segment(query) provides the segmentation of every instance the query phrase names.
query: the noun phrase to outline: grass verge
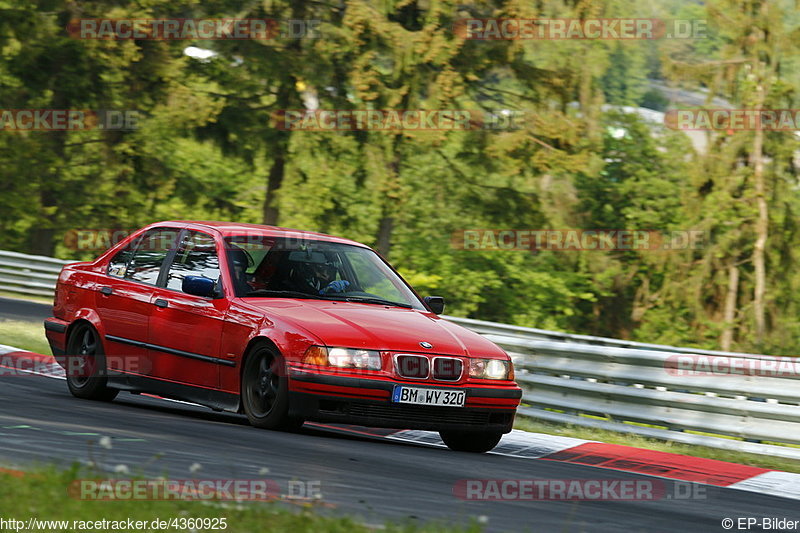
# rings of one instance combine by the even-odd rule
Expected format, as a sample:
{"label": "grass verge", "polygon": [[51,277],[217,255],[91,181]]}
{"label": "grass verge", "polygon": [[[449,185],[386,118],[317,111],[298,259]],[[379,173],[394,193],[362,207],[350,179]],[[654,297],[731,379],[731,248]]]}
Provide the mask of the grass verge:
{"label": "grass verge", "polygon": [[0,319],[0,344],[12,346],[20,349],[47,355],[51,353],[42,324],[37,322],[32,322]]}
{"label": "grass verge", "polygon": [[[69,532],[87,531],[86,526],[73,521],[118,521],[124,524],[128,519],[147,522],[147,527],[135,531],[164,531],[165,528],[151,528],[152,520],[191,519],[226,519],[226,528],[218,527],[227,533],[264,531],[308,533],[332,532],[339,533],[370,533],[378,529],[389,532],[451,532],[462,531],[477,532],[482,529],[476,522],[465,530],[438,524],[423,525],[409,524],[365,525],[354,518],[324,515],[316,504],[290,505],[278,502],[238,504],[234,502],[207,502],[179,500],[162,501],[126,500],[92,501],[76,499],[67,493],[70,483],[80,478],[97,479],[98,475],[80,472],[78,466],[66,471],[60,471],[54,468],[39,469],[21,476],[0,472],[0,514],[6,521],[10,519],[26,521],[32,518],[48,521],[67,521],[67,524],[42,525],[34,530]],[[110,524],[103,527],[92,526],[93,530],[113,530]],[[196,530],[205,531],[209,528],[177,528],[184,531]]]}
{"label": "grass verge", "polygon": [[556,435],[623,445],[691,456],[700,457],[741,464],[796,473],[800,473],[800,462],[788,459],[706,447],[661,440],[607,430],[583,427],[574,425],[561,425],[542,421],[538,421],[518,416],[515,423],[515,428],[526,431]]}

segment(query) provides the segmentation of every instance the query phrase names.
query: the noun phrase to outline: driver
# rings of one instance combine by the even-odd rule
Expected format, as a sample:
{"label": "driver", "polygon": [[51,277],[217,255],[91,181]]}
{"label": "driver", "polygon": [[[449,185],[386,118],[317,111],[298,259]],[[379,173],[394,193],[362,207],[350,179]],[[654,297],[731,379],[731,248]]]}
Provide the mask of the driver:
{"label": "driver", "polygon": [[332,293],[341,293],[346,291],[350,284],[348,280],[335,280],[337,268],[329,263],[305,263],[301,276],[302,282],[308,289],[303,292],[311,292],[315,294],[324,295]]}

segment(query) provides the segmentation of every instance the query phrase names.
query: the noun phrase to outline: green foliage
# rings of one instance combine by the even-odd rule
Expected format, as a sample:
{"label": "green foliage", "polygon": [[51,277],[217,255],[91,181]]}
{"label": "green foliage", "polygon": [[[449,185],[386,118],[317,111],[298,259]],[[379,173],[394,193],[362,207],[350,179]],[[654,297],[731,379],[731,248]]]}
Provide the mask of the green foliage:
{"label": "green foliage", "polygon": [[[0,248],[85,259],[85,255],[65,247],[62,237],[73,228],[132,228],[160,219],[228,219],[246,222],[270,222],[345,236],[375,246],[424,294],[444,295],[448,313],[538,327],[716,348],[724,331],[732,331],[733,347],[797,353],[799,274],[796,246],[798,238],[797,137],[785,132],[768,133],[763,142],[770,230],[766,254],[768,336],[761,345],[754,344],[752,320],[756,205],[751,160],[752,132],[711,132],[705,152],[695,152],[686,135],[646,121],[627,107],[642,105],[662,111],[677,105],[659,88],[670,84],[714,104],[716,96],[743,108],[752,104],[759,80],[767,82],[766,105],[787,108],[800,106],[799,17],[784,0],[752,2],[750,11],[732,0],[672,1],[651,5],[626,0],[531,3],[512,1],[374,2],[355,0],[331,5],[307,0],[242,3],[152,0],[131,5],[56,0],[39,3],[0,3],[0,97],[4,108],[132,109],[140,112],[139,128],[132,131],[0,132]],[[211,41],[78,40],[65,33],[68,20],[77,17],[222,17],[320,20],[321,38]],[[452,26],[463,17],[706,19],[706,39],[493,41],[465,40]],[[453,246],[453,235],[467,229],[596,229],[706,232],[702,248],[682,250],[572,251],[470,251]],[[277,127],[281,109],[462,109],[501,116],[518,112],[516,129],[459,131],[287,131]],[[730,266],[740,272],[733,322],[723,322]],[[186,56],[185,46],[205,47],[216,54],[203,60]],[[771,75],[756,79],[750,67],[767,57]]]}

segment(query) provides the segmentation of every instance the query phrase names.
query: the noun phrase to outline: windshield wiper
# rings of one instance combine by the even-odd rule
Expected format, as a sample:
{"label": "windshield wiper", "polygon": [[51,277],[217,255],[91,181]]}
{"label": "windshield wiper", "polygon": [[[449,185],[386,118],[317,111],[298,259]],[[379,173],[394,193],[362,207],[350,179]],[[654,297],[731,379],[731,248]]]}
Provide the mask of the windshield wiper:
{"label": "windshield wiper", "polygon": [[245,294],[245,297],[259,297],[257,296],[271,297],[301,298],[310,299],[327,299],[320,296],[297,291],[280,290],[259,289],[250,291]]}
{"label": "windshield wiper", "polygon": [[379,298],[373,297],[343,297],[342,300],[350,302],[369,303],[374,304],[385,305],[398,307],[411,309],[413,306],[409,304],[396,302]]}
{"label": "windshield wiper", "polygon": [[414,307],[409,304],[391,301],[375,297],[351,297],[335,295],[317,295],[305,293],[298,291],[280,290],[258,289],[246,293],[245,297],[259,297],[257,296],[272,297],[301,298],[308,299],[335,300],[393,306],[410,309]]}

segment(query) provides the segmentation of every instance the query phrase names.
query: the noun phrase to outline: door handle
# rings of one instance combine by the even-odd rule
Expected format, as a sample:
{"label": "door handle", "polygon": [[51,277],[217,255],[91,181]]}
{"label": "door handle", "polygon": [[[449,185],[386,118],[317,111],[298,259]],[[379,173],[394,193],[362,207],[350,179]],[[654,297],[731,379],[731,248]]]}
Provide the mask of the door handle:
{"label": "door handle", "polygon": [[104,295],[108,296],[112,294],[113,293],[113,289],[110,287],[101,287],[100,292]]}
{"label": "door handle", "polygon": [[160,308],[167,308],[168,306],[168,301],[160,298],[159,298],[154,301],[154,305]]}

